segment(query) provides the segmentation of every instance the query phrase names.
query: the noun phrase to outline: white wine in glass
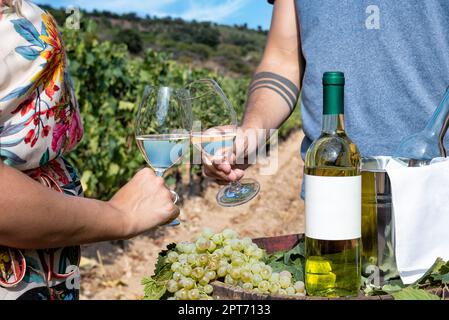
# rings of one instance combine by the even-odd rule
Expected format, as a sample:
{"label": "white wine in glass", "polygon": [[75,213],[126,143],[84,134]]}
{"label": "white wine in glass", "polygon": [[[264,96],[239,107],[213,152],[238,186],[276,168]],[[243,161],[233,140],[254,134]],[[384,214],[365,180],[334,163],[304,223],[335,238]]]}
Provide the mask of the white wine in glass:
{"label": "white wine in glass", "polygon": [[[219,163],[230,159],[235,151],[235,142],[237,135],[238,126],[236,114],[234,109],[220,87],[214,80],[208,79],[203,79],[191,83],[187,88],[189,96],[186,103],[191,110],[195,124],[192,129],[192,145],[203,154],[203,159],[210,162]],[[216,198],[217,202],[222,206],[229,207],[241,205],[253,199],[258,193],[260,189],[259,183],[252,179],[241,179],[243,180],[232,182],[218,191]]]}
{"label": "white wine in glass", "polygon": [[[189,110],[184,103],[186,94],[185,90],[166,87],[158,87],[146,86],[136,119],[135,131],[137,144],[148,165],[155,171],[156,175],[162,177],[166,171],[173,166],[181,162],[183,158],[189,149],[190,143],[191,118]],[[175,191],[171,191],[173,194],[173,200],[175,204],[179,198]],[[168,225],[175,226],[180,224],[179,220],[175,219]]]}

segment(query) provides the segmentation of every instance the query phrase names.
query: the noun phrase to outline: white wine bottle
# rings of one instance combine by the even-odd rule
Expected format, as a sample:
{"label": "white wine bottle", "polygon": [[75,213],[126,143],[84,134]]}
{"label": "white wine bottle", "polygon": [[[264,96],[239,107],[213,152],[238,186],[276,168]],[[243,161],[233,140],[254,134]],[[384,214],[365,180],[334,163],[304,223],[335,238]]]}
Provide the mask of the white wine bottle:
{"label": "white wine bottle", "polygon": [[305,283],[308,294],[313,296],[340,297],[355,296],[359,293],[361,278],[361,158],[357,147],[347,136],[344,129],[344,88],[345,80],[343,72],[326,72],[323,76],[323,117],[322,132],[318,139],[313,142],[307,152],[305,162],[305,252],[306,256]]}

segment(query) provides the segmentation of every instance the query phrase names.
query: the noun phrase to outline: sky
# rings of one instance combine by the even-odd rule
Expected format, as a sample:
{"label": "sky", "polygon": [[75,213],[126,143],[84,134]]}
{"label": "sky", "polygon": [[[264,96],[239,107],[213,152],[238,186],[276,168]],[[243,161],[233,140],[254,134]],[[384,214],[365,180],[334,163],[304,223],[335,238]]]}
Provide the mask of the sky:
{"label": "sky", "polygon": [[250,28],[256,28],[260,25],[263,29],[268,30],[270,25],[272,6],[268,4],[266,0],[55,0],[31,0],[38,4],[47,4],[57,7],[64,7],[73,6],[82,8],[89,11],[95,9],[102,10],[106,10],[118,13],[135,12],[142,16],[148,15],[164,17],[165,16],[179,17],[187,20],[210,21],[230,25],[247,23]]}

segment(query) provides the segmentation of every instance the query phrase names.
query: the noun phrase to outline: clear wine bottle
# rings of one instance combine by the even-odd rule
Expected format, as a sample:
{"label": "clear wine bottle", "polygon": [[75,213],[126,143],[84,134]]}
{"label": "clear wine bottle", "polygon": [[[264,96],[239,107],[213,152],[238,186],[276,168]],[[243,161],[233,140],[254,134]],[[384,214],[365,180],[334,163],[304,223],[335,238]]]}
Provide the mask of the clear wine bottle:
{"label": "clear wine bottle", "polygon": [[429,121],[423,130],[417,133],[411,135],[402,140],[394,154],[394,157],[408,162],[409,166],[424,165],[429,163],[433,159],[439,157],[446,157],[446,150],[444,144],[444,137],[449,125],[449,87],[448,87],[443,98]]}

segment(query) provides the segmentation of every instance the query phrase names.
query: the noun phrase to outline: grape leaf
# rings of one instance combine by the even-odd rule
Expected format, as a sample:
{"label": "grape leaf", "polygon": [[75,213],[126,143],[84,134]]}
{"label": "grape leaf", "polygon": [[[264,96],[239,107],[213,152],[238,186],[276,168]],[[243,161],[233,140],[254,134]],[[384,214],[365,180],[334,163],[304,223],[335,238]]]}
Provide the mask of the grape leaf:
{"label": "grape leaf", "polygon": [[395,300],[441,300],[439,299],[441,298],[436,295],[430,293],[422,289],[418,289],[410,287],[408,287],[396,292],[392,292],[391,294]]}
{"label": "grape leaf", "polygon": [[279,251],[267,256],[264,260],[267,265],[271,266],[274,272],[288,271],[292,274],[294,281],[304,281],[304,267],[305,263],[304,248],[304,243],[302,240],[300,243],[290,250],[286,251]]}
{"label": "grape leaf", "polygon": [[144,287],[144,300],[158,300],[162,297],[163,297],[166,291],[166,287],[165,282],[159,282],[155,280],[152,278],[144,277],[141,282]]}
{"label": "grape leaf", "polygon": [[431,280],[435,274],[439,274],[439,270],[446,264],[444,260],[442,258],[438,257],[434,263],[424,275],[413,284],[422,284],[429,280]]}
{"label": "grape leaf", "polygon": [[176,248],[176,244],[174,243],[170,243],[172,244],[167,245],[166,249],[161,251],[158,256],[157,262],[156,262],[154,274],[157,275],[164,267],[167,263],[165,257],[167,256],[168,252],[173,250]]}
{"label": "grape leaf", "polygon": [[171,264],[165,264],[164,266],[160,268],[159,272],[158,272],[152,277],[155,281],[160,282],[164,282],[164,284],[169,280],[170,280],[173,274],[173,272],[171,269]]}

